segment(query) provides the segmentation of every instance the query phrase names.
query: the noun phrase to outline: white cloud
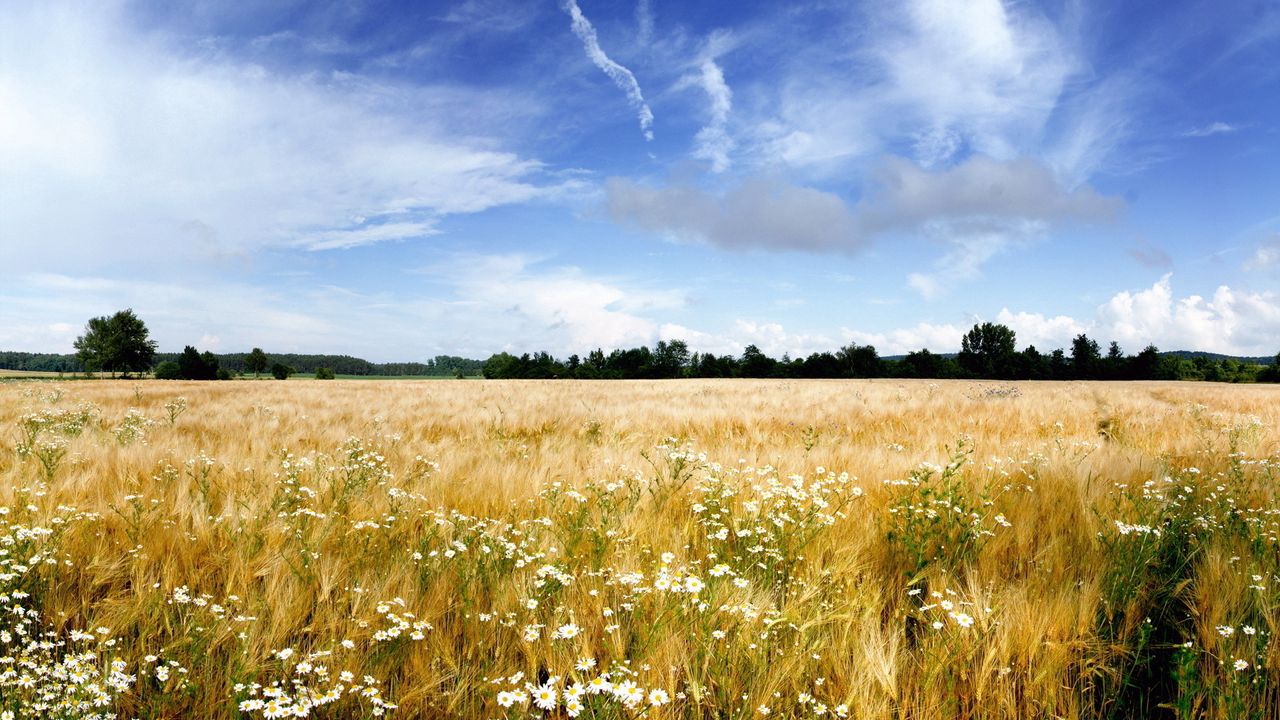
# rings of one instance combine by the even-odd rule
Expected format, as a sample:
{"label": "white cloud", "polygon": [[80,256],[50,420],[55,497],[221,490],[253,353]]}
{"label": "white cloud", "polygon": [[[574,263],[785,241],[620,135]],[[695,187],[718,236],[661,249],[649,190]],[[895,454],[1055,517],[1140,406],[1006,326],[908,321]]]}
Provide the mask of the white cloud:
{"label": "white cloud", "polygon": [[[0,347],[46,352],[72,352],[71,341],[82,332],[88,318],[130,307],[143,319],[162,351],[178,351],[185,345],[232,337],[229,342],[218,341],[221,349],[233,351],[259,345],[279,351],[332,352],[335,345],[354,349],[349,329],[362,326],[355,318],[360,308],[327,302],[321,293],[275,293],[239,283],[194,287],[181,283],[132,281],[56,274],[33,274],[14,278],[0,294]],[[379,322],[371,316],[366,323]]]}
{"label": "white cloud", "polygon": [[955,352],[959,350],[961,339],[967,329],[953,324],[938,324],[922,322],[910,327],[880,332],[870,332],[847,328],[842,328],[842,334],[846,341],[875,347],[880,355],[898,355],[926,348],[936,352]]}
{"label": "white cloud", "polygon": [[1122,72],[1105,78],[1064,100],[1057,111],[1041,153],[1049,167],[1069,187],[1079,186],[1100,170],[1127,172],[1144,165],[1147,161],[1129,157],[1127,165],[1116,162],[1117,151],[1128,141],[1133,130],[1133,110],[1137,99],[1147,88],[1149,81],[1135,72]]}
{"label": "white cloud", "polygon": [[649,287],[619,279],[595,278],[574,267],[539,268],[532,259],[519,255],[489,255],[457,258],[424,271],[451,286],[459,300],[470,308],[471,329],[483,329],[488,337],[501,337],[512,350],[546,349],[558,353],[583,352],[597,347],[612,348],[652,343],[659,337],[659,324],[652,315],[680,309],[687,303],[683,292]]}
{"label": "white cloud", "polygon": [[762,126],[759,141],[766,157],[815,170],[879,152],[905,138],[913,138],[914,159],[927,167],[944,165],[966,150],[1004,160],[1036,151],[1046,126],[1070,78],[1080,64],[1066,38],[1031,7],[989,0],[961,4],[940,0],[916,0],[876,6],[869,16],[850,23],[849,33],[859,32],[852,54],[827,47],[801,48],[789,77],[784,80],[772,124]]}
{"label": "white cloud", "polygon": [[1220,121],[1216,121],[1205,126],[1194,128],[1183,133],[1183,137],[1206,137],[1221,134],[1227,134],[1239,131],[1241,127]]}
{"label": "white cloud", "polygon": [[[378,85],[354,76],[287,76],[216,53],[191,56],[159,35],[139,34],[112,4],[67,9],[54,3],[0,9],[0,44],[7,49],[0,71],[0,167],[0,224],[10,268],[60,267],[77,263],[96,270],[121,261],[120,247],[141,250],[129,262],[160,262],[156,258],[240,255],[267,246],[340,247],[428,234],[439,217],[529,201],[549,192],[538,184],[542,166],[450,128],[435,91]],[[443,95],[458,100],[458,92],[442,89]]]}
{"label": "white cloud", "polygon": [[1269,354],[1275,352],[1276,337],[1280,337],[1280,297],[1271,292],[1257,293],[1239,291],[1224,285],[1217,288],[1210,298],[1197,295],[1175,298],[1169,273],[1149,288],[1135,292],[1120,292],[1099,308],[1095,332],[1102,337],[1119,341],[1123,347],[1153,343],[1166,350],[1180,349],[1201,350],[1237,354]]}
{"label": "white cloud", "polygon": [[700,63],[696,73],[683,79],[681,84],[696,84],[706,93],[709,102],[708,123],[700,129],[695,138],[695,157],[709,161],[713,172],[720,173],[726,171],[731,164],[729,154],[733,150],[734,142],[729,136],[726,129],[727,120],[732,107],[732,92],[726,82],[721,67],[711,58],[705,58]]}
{"label": "white cloud", "polygon": [[310,234],[301,239],[301,244],[309,250],[344,249],[382,242],[403,240],[439,234],[434,222],[393,222],[379,225],[363,226],[352,229],[329,230]]}
{"label": "white cloud", "polygon": [[[1275,353],[1280,331],[1280,294],[1269,292],[1247,292],[1220,285],[1210,298],[1194,295],[1177,298],[1172,286],[1172,275],[1168,273],[1147,289],[1118,292],[1097,308],[1095,316],[1087,319],[1002,308],[993,320],[1015,330],[1019,349],[1034,344],[1042,354],[1060,348],[1069,350],[1071,339],[1082,333],[1104,345],[1114,339],[1127,354],[1135,354],[1150,343],[1163,350],[1198,350],[1238,355],[1269,356]],[[902,354],[925,347],[935,352],[956,352],[962,336],[970,328],[949,324],[921,323],[911,327],[879,332],[842,328],[845,340],[874,345],[881,354]]]}
{"label": "white cloud", "polygon": [[1136,353],[1150,343],[1164,350],[1197,350],[1243,355],[1271,355],[1280,332],[1280,297],[1274,293],[1254,293],[1221,286],[1208,298],[1197,295],[1177,297],[1172,286],[1172,274],[1165,274],[1149,288],[1135,291],[1121,291],[1097,308],[1096,316],[1087,322],[1064,315],[1049,317],[1037,313],[1001,311],[995,320],[1014,328],[1020,347],[1032,342],[1043,351],[1059,347],[1066,348],[1074,336],[1084,333],[1103,344],[1115,340],[1128,354]]}
{"label": "white cloud", "polygon": [[27,275],[0,290],[0,348],[67,353],[87,318],[130,306],[145,321],[163,351],[175,351],[190,343],[204,350],[235,352],[259,346],[270,352],[344,352],[378,361],[419,359],[442,353],[482,358],[502,348],[522,353],[543,350],[565,355],[594,349],[651,344],[661,337],[658,318],[681,310],[686,304],[685,293],[623,278],[596,278],[575,267],[548,267],[520,255],[481,255],[452,258],[424,271],[423,277],[447,289],[437,300],[399,292],[363,292],[332,285],[267,290],[235,282],[203,284],[197,287],[171,282],[142,282],[51,274]]}
{"label": "white cloud", "polygon": [[[952,131],[977,152],[1005,159],[1019,154],[1018,143],[1038,131],[1054,107],[1074,63],[1053,25],[1026,9],[1016,10],[999,0],[960,3],[943,0],[920,0],[908,3],[895,31],[873,46],[887,72],[890,84],[885,93],[903,107],[914,111],[914,120],[932,130]],[[934,161],[945,161],[950,154],[935,155]]]}
{"label": "white cloud", "polygon": [[644,98],[640,87],[633,73],[627,68],[612,60],[601,48],[595,28],[580,10],[576,0],[562,0],[561,7],[571,16],[571,26],[573,31],[581,41],[588,56],[597,67],[612,79],[617,86],[626,94],[628,101],[637,112],[640,127],[647,141],[653,139],[652,126],[654,117]]}
{"label": "white cloud", "polygon": [[945,294],[959,284],[981,278],[982,265],[1012,244],[1035,233],[1036,229],[1029,229],[1016,234],[998,230],[968,231],[957,232],[953,226],[944,226],[939,230],[950,247],[947,253],[937,261],[933,272],[912,272],[907,275],[907,284],[926,299],[934,299]]}
{"label": "white cloud", "polygon": [[659,338],[664,340],[683,339],[693,351],[738,357],[748,345],[754,345],[767,355],[779,359],[784,355],[789,355],[793,358],[802,358],[816,352],[826,352],[838,349],[838,341],[820,333],[798,333],[787,331],[781,323],[740,318],[733,321],[730,329],[723,333],[706,332],[676,324],[663,324],[659,332]]}
{"label": "white cloud", "polygon": [[637,3],[635,13],[637,28],[637,43],[643,46],[647,45],[651,42],[653,35],[655,18],[651,0],[639,0]]}
{"label": "white cloud", "polygon": [[1244,270],[1258,270],[1280,265],[1280,233],[1259,244],[1250,258],[1244,264]]}
{"label": "white cloud", "polygon": [[815,352],[824,352],[837,350],[837,342],[822,334],[800,333],[789,333],[781,324],[774,322],[762,322],[740,319],[735,322],[733,337],[744,346],[750,344],[755,345],[767,355],[777,358],[789,353],[793,358],[806,357]]}
{"label": "white cloud", "polygon": [[1087,333],[1089,329],[1087,325],[1065,315],[1050,316],[1022,311],[1015,313],[1004,307],[996,316],[995,322],[1008,326],[1015,332],[1019,349],[1033,344],[1041,353],[1047,353],[1055,349],[1069,347],[1072,339],[1082,333]]}

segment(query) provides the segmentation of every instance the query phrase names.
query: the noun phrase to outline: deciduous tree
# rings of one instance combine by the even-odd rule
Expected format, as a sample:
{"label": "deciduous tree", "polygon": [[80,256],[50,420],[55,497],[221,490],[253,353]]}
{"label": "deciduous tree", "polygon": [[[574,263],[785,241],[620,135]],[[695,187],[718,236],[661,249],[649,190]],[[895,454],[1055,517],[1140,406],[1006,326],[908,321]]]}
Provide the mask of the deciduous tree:
{"label": "deciduous tree", "polygon": [[145,323],[129,308],[113,315],[93,318],[88,321],[84,335],[79,336],[74,344],[78,357],[88,371],[107,371],[113,374],[118,371],[126,375],[131,371],[144,371],[150,368],[156,351],[156,342],[150,339]]}

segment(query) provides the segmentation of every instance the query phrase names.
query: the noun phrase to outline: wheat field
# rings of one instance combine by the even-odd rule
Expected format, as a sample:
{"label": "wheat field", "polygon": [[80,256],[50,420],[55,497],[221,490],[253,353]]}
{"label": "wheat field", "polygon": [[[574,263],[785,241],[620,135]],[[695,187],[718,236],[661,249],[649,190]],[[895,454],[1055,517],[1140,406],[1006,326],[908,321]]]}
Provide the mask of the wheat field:
{"label": "wheat field", "polygon": [[546,717],[625,718],[1280,718],[1280,652],[1273,638],[1280,615],[1280,387],[1179,383],[979,383],[963,381],[695,381],[101,382],[0,384],[0,718]]}

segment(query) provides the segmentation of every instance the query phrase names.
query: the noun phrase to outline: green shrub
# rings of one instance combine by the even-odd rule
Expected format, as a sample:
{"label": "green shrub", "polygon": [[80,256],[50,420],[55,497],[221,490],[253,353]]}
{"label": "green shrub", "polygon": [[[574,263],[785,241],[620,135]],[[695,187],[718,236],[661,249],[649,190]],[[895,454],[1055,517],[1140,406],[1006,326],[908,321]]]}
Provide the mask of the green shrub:
{"label": "green shrub", "polygon": [[165,361],[158,364],[154,370],[154,375],[155,379],[166,380],[173,380],[180,379],[181,375],[178,363],[173,361]]}
{"label": "green shrub", "polygon": [[324,367],[316,368],[315,374],[315,378],[319,380],[331,380],[335,378],[335,372],[330,368]]}

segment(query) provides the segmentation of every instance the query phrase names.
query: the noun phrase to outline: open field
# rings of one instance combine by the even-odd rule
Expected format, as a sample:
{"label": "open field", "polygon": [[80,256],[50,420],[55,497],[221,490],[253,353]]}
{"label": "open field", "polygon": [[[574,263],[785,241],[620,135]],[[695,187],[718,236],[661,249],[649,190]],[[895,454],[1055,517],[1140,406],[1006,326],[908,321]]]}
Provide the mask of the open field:
{"label": "open field", "polygon": [[232,718],[237,717],[446,717],[739,718],[776,717],[937,718],[1280,718],[1280,501],[1280,387],[1179,383],[1020,383],[738,380],[617,382],[14,383],[0,386],[0,705],[20,717]]}
{"label": "open field", "polygon": [[0,379],[11,378],[46,379],[58,377],[58,373],[54,372],[0,369]]}

